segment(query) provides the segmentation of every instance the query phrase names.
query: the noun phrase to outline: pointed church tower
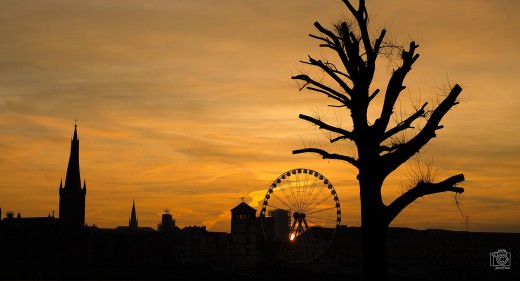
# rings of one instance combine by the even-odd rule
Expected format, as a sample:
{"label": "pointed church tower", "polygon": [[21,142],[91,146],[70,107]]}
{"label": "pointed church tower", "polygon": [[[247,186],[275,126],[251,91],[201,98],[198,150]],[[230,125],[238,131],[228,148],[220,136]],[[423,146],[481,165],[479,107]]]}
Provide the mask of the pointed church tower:
{"label": "pointed church tower", "polygon": [[133,230],[137,230],[138,228],[138,221],[135,208],[135,201],[133,200],[132,210],[131,212],[131,216],[129,220],[129,229]]}
{"label": "pointed church tower", "polygon": [[70,230],[79,230],[83,228],[85,224],[85,206],[86,182],[84,181],[83,189],[81,186],[81,182],[79,164],[79,141],[77,135],[77,124],[75,123],[74,135],[71,141],[71,148],[66,177],[64,187],[60,181],[59,195],[60,193],[59,212],[59,216],[60,222],[65,229]]}

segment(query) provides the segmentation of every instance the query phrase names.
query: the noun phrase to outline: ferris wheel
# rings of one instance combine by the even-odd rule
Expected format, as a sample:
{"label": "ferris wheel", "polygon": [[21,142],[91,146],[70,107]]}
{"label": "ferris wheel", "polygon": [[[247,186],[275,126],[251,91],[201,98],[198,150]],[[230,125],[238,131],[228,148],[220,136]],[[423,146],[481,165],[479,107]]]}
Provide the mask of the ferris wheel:
{"label": "ferris wheel", "polygon": [[272,243],[278,257],[288,262],[295,263],[307,263],[321,256],[329,246],[341,221],[341,210],[338,196],[333,186],[325,176],[313,170],[300,168],[290,170],[280,175],[271,185],[266,193],[260,214],[262,229],[266,240]]}

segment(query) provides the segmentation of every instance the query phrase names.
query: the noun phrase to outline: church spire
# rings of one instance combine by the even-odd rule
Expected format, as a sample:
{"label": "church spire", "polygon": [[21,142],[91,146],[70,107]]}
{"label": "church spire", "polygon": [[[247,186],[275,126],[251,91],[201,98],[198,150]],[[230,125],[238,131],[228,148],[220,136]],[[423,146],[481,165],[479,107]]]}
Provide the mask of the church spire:
{"label": "church spire", "polygon": [[73,138],[73,140],[78,140],[77,135],[77,121],[78,121],[76,117],[75,122],[74,126],[75,126]]}
{"label": "church spire", "polygon": [[129,220],[129,228],[132,229],[136,230],[138,227],[138,221],[135,208],[135,200],[133,200],[131,215],[130,219]]}
{"label": "church spire", "polygon": [[65,182],[65,189],[81,189],[81,184],[79,164],[79,140],[77,136],[77,118],[75,121],[73,138],[71,141],[71,147],[70,154],[67,171]]}
{"label": "church spire", "polygon": [[73,138],[71,140],[71,144],[70,153],[65,182],[60,181],[60,186],[59,191],[60,197],[59,218],[64,227],[71,230],[79,230],[83,228],[85,223],[85,205],[86,183],[83,184],[83,189],[81,186],[81,181],[79,163],[79,140],[77,134],[77,119],[75,119]]}

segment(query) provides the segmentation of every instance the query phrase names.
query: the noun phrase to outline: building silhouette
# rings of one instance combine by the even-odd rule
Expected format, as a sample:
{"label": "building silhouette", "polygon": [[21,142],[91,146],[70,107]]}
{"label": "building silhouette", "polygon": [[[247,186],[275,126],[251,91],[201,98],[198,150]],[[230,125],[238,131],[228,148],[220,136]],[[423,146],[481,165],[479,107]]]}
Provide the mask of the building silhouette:
{"label": "building silhouette", "polygon": [[174,229],[176,225],[175,226],[175,221],[172,216],[169,212],[170,212],[167,208],[162,215],[162,219],[160,224],[157,225],[157,230],[160,231],[166,232],[170,231]]}
{"label": "building silhouette", "polygon": [[114,231],[122,233],[134,233],[134,234],[138,232],[155,232],[156,230],[150,227],[139,227],[138,225],[138,221],[136,209],[135,204],[135,200],[132,201],[132,206],[130,216],[128,222],[128,226],[118,226],[114,229],[105,229],[102,231],[107,231],[109,232]]}
{"label": "building silhouette", "polygon": [[81,186],[81,182],[79,162],[79,140],[77,134],[77,124],[75,124],[73,137],[71,141],[71,147],[64,187],[62,181],[60,182],[59,193],[59,218],[62,229],[70,231],[78,231],[85,227],[85,211],[86,181],[83,182],[83,187]]}
{"label": "building silhouette", "polygon": [[[341,226],[337,229],[332,243],[325,253],[311,263],[299,264],[288,264],[277,257],[278,241],[288,238],[291,219],[290,213],[285,210],[277,210],[270,213],[263,223],[256,216],[257,210],[243,202],[231,209],[230,233],[208,231],[205,226],[188,226],[179,228],[169,211],[165,210],[156,230],[150,227],[139,226],[135,200],[133,200],[128,225],[111,228],[101,228],[85,225],[86,182],[81,186],[79,163],[79,141],[75,124],[65,182],[61,181],[59,191],[59,218],[55,218],[53,212],[41,217],[24,217],[19,212],[5,211],[5,219],[0,206],[0,280],[11,279],[37,279],[90,280],[94,279],[191,280],[207,279],[224,280],[285,280],[297,278],[305,280],[322,279],[329,280],[340,279],[359,280],[362,260],[361,239],[361,227]],[[388,231],[386,247],[390,272],[395,280],[520,280],[520,260],[516,257],[520,251],[520,233],[493,233],[439,230],[420,230],[390,227]],[[491,254],[504,250],[512,254],[511,269],[499,273],[489,264],[493,262]],[[267,236],[275,238],[268,241]]]}
{"label": "building silhouette", "polygon": [[244,202],[242,202],[231,210],[231,249],[232,253],[231,258],[233,267],[253,267],[257,265],[258,235],[258,220],[256,217],[256,210]]}

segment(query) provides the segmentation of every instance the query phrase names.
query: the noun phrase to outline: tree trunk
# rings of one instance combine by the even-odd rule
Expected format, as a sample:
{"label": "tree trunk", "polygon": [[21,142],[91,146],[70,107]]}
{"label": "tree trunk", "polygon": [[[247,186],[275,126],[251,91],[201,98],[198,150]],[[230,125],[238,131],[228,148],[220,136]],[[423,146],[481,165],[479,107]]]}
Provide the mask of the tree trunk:
{"label": "tree trunk", "polygon": [[384,205],[381,198],[381,191],[382,181],[376,180],[373,173],[371,176],[365,177],[359,176],[360,186],[361,209],[362,245],[362,260],[363,280],[387,280],[388,276],[386,258],[386,237],[388,228],[388,224],[384,218]]}
{"label": "tree trunk", "polygon": [[362,219],[362,260],[363,280],[387,280],[388,271],[387,273],[386,252],[386,238],[388,227],[383,225],[376,225],[368,220],[366,219]]}

